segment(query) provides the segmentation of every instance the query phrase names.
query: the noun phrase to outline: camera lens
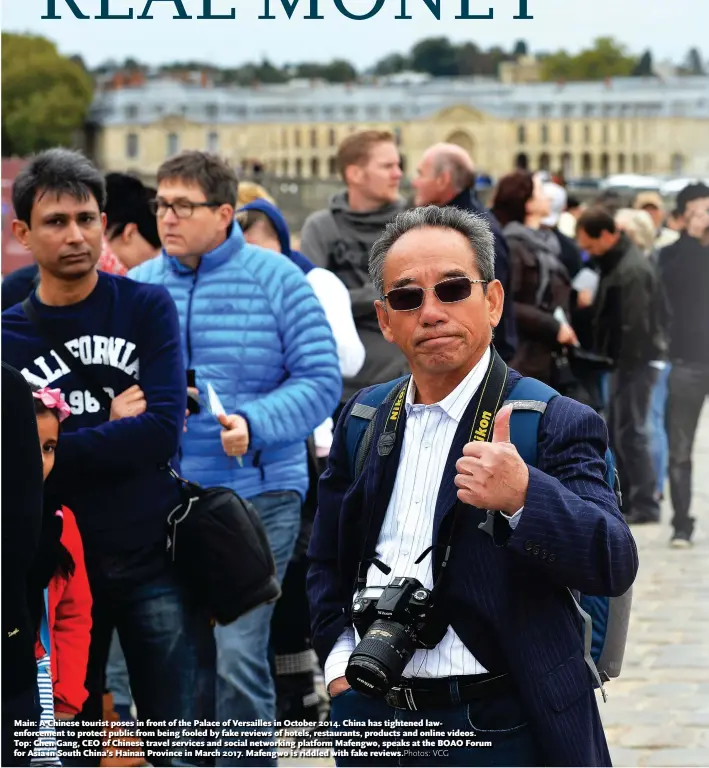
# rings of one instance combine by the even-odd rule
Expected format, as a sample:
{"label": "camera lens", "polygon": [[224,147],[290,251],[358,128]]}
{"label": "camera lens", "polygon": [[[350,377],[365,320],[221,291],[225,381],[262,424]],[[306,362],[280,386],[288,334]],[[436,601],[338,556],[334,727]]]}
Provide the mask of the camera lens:
{"label": "camera lens", "polygon": [[373,622],[350,658],[346,672],[346,678],[351,687],[357,691],[373,697],[383,697],[394,686],[398,683],[404,670],[416,649],[416,641],[410,629],[398,623],[379,619]]}

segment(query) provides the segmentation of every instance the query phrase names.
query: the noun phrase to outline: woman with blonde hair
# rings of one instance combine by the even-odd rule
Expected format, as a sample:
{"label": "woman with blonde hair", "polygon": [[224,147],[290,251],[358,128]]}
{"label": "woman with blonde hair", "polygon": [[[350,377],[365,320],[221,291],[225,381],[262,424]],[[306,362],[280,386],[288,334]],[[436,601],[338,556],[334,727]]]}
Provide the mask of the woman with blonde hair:
{"label": "woman with blonde hair", "polygon": [[631,240],[638,246],[645,255],[649,256],[653,254],[656,235],[654,224],[650,215],[647,211],[624,208],[618,211],[615,216],[615,221],[618,228],[626,233]]}
{"label": "woman with blonde hair", "polygon": [[269,194],[264,187],[254,182],[248,181],[240,181],[238,186],[237,203],[237,210],[258,199],[265,199],[273,205],[277,205],[275,200]]}

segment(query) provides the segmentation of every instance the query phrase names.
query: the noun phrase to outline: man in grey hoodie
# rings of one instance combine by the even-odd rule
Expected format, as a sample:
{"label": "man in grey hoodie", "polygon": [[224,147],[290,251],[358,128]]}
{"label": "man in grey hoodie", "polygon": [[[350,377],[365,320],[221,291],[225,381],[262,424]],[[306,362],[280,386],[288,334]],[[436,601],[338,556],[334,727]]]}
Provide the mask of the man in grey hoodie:
{"label": "man in grey hoodie", "polygon": [[355,324],[366,351],[365,363],[356,377],[344,379],[343,403],[363,387],[391,380],[409,372],[406,362],[398,348],[386,342],[380,330],[373,301],[379,298],[368,273],[369,251],[387,225],[406,205],[400,196],[399,187],[402,175],[399,153],[392,133],[377,131],[364,131],[350,135],[340,146],[337,157],[339,170],[348,189],[333,196],[330,202],[330,208],[313,213],[305,222],[301,235],[301,249],[315,265],[331,270],[343,281],[350,293]]}

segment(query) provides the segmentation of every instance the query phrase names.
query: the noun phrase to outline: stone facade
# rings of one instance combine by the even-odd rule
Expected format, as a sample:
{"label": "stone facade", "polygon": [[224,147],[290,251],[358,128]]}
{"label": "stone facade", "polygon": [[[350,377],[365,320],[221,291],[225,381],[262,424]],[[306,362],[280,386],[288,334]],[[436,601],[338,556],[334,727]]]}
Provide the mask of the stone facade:
{"label": "stone facade", "polygon": [[91,152],[104,170],[133,171],[150,178],[168,156],[187,148],[217,151],[245,171],[256,167],[271,175],[289,178],[334,179],[337,144],[351,132],[368,128],[391,130],[397,136],[406,173],[411,176],[424,150],[432,143],[451,140],[471,152],[479,171],[496,178],[518,165],[563,172],[569,178],[600,178],[613,173],[639,173],[663,176],[709,175],[709,77],[661,78],[619,78],[602,82],[509,84],[478,78],[435,79],[409,83],[391,79],[352,86],[302,82],[250,88],[219,88],[174,81],[150,80],[139,86],[107,90],[98,94],[91,113]]}

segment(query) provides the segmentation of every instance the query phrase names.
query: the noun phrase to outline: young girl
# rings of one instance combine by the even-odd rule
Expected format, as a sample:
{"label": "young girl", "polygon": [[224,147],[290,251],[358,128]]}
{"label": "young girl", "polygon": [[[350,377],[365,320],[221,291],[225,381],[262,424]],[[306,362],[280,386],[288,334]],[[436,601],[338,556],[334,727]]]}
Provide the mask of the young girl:
{"label": "young girl", "polygon": [[[92,602],[84,560],[82,541],[72,512],[64,505],[59,509],[46,498],[39,549],[29,579],[28,589],[31,616],[37,631],[36,655],[38,664],[38,684],[42,711],[39,743],[43,756],[33,758],[32,765],[59,765],[51,720],[72,719],[80,712],[88,695],[85,686],[90,640]],[[59,389],[32,387],[43,463],[44,481],[53,469],[61,422],[70,415],[70,409]]]}

